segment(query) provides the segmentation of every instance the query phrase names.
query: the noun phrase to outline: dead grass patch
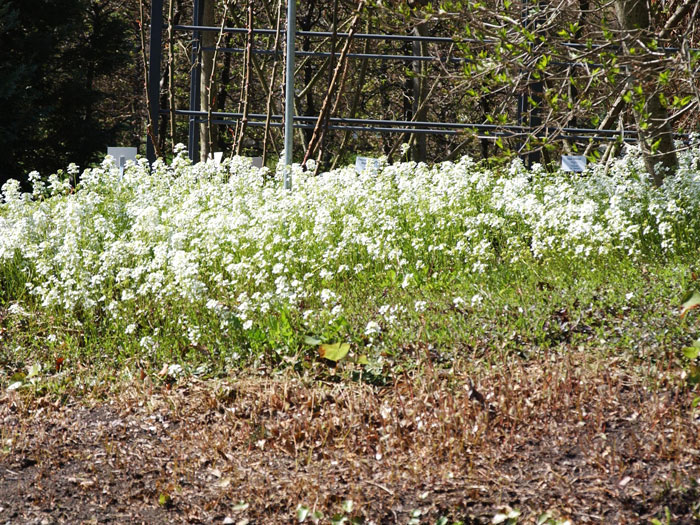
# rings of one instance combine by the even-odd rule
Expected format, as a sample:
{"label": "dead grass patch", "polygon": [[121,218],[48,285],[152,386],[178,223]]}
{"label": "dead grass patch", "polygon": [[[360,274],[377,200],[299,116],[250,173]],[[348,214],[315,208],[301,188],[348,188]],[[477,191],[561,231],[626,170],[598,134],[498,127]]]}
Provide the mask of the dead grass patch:
{"label": "dead grass patch", "polygon": [[[466,363],[444,374],[426,363],[420,370],[397,377],[383,388],[350,381],[332,383],[287,376],[274,379],[245,377],[221,381],[187,381],[168,389],[142,381],[123,385],[104,402],[91,397],[60,402],[5,393],[0,404],[3,446],[0,456],[0,521],[25,522],[47,518],[53,523],[127,522],[222,523],[228,517],[235,523],[292,523],[297,505],[320,510],[327,516],[339,512],[342,500],[352,499],[355,514],[375,523],[404,523],[418,510],[421,523],[434,523],[440,515],[467,523],[485,523],[507,504],[522,510],[525,524],[547,508],[578,523],[641,523],[669,508],[675,523],[696,523],[700,509],[700,419],[689,410],[690,395],[670,384],[661,389],[650,390],[648,380],[628,370],[623,360],[597,359],[577,352],[531,362],[513,359],[495,369],[474,371]],[[159,505],[161,495],[170,497]]]}

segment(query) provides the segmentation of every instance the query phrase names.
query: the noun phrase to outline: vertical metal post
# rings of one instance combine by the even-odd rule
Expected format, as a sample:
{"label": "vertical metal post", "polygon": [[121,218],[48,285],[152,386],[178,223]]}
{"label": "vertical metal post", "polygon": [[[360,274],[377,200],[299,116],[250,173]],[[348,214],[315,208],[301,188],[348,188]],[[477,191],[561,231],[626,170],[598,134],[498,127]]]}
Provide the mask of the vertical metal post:
{"label": "vertical metal post", "polygon": [[153,0],[151,6],[151,17],[149,55],[148,93],[150,116],[152,128],[152,132],[147,138],[147,158],[151,164],[156,160],[156,150],[154,142],[158,140],[158,126],[160,110],[159,106],[160,100],[160,73],[162,53],[163,6],[163,0]]}
{"label": "vertical metal post", "polygon": [[[192,68],[190,78],[190,102],[189,107],[190,111],[200,111],[200,90],[201,68],[200,54],[201,50],[201,31],[193,31],[192,46],[192,57],[191,62]],[[188,144],[188,155],[190,160],[194,161],[195,155],[199,155],[199,127],[197,121],[199,116],[195,115],[191,115],[189,119]],[[202,15],[201,3],[205,0],[194,0],[193,4],[193,25],[198,26],[201,24],[201,13]]]}
{"label": "vertical metal post", "polygon": [[294,86],[295,54],[296,20],[296,0],[288,0],[287,19],[287,34],[285,55],[286,55],[285,107],[285,127],[284,150],[284,163],[285,167],[284,180],[284,187],[289,190],[292,186],[292,172],[291,168],[293,161],[293,138],[294,128],[293,124],[294,116],[294,99],[295,95]]}

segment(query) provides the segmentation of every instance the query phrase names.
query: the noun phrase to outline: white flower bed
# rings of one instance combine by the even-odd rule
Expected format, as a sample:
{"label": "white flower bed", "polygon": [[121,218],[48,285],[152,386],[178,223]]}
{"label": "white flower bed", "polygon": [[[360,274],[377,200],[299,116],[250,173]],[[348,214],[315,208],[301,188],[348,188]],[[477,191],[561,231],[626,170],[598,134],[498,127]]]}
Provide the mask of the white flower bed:
{"label": "white flower bed", "polygon": [[[279,178],[249,166],[247,159],[237,158],[218,166],[212,162],[193,165],[181,155],[170,166],[157,162],[151,174],[145,161],[127,168],[122,179],[110,162],[84,172],[75,191],[57,175],[51,178],[47,187],[34,175],[34,194],[19,194],[17,182],[4,184],[0,209],[0,272],[19,264],[27,279],[27,288],[45,308],[90,310],[96,308],[129,324],[125,314],[144,304],[199,303],[224,322],[233,314],[248,329],[272,310],[286,309],[329,322],[343,315],[344,291],[384,279],[407,292],[448,273],[471,280],[498,264],[538,264],[551,260],[592,261],[599,256],[641,257],[647,254],[676,254],[697,247],[700,236],[700,146],[681,154],[681,169],[660,190],[652,187],[643,171],[643,162],[634,150],[613,164],[606,176],[600,167],[585,175],[548,174],[539,169],[528,172],[518,160],[501,172],[490,172],[468,158],[431,167],[409,163],[385,166],[380,173],[357,175],[351,166],[313,178],[294,168],[294,190],[284,191]],[[196,344],[198,327],[188,327],[188,337]],[[366,331],[376,333],[376,327],[367,323]]]}

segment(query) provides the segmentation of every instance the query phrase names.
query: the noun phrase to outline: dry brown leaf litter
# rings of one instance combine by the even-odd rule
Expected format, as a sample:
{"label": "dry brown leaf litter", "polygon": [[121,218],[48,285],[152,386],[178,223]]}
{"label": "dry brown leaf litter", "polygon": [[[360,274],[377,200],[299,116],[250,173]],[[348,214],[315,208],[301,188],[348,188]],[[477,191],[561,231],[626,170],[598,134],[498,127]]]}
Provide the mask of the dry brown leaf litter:
{"label": "dry brown leaf litter", "polygon": [[390,387],[374,387],[354,382],[330,383],[305,381],[299,378],[185,382],[166,390],[139,380],[103,401],[83,398],[60,403],[15,393],[5,393],[0,402],[3,447],[0,456],[0,523],[294,523],[296,506],[302,504],[328,515],[340,512],[342,500],[352,499],[355,514],[375,523],[407,523],[413,511],[421,512],[420,523],[434,523],[440,515],[467,523],[486,523],[507,505],[523,511],[522,523],[532,522],[537,513],[548,509],[577,523],[643,523],[669,509],[676,523],[695,523],[694,508],[700,505],[700,491],[693,480],[700,480],[700,422],[689,409],[690,394],[667,388],[653,392],[615,361],[592,362],[583,355],[574,355],[556,362],[527,365],[518,361],[475,377],[459,371],[437,375],[428,368],[420,374],[398,377]]}

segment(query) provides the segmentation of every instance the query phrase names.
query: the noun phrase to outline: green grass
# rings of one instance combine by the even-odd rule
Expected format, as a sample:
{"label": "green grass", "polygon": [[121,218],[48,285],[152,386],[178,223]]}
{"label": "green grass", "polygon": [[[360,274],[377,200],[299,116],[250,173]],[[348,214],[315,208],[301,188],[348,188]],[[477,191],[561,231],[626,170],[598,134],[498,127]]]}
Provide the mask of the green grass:
{"label": "green grass", "polygon": [[[514,356],[526,361],[558,356],[572,348],[622,358],[642,368],[667,368],[680,360],[679,349],[688,343],[692,330],[677,317],[677,299],[689,285],[691,259],[636,263],[611,259],[576,267],[553,264],[497,268],[479,279],[435,283],[422,289],[409,291],[381,286],[361,288],[351,281],[337,290],[346,298],[343,317],[332,322],[304,326],[298,312],[271,311],[264,327],[248,331],[238,328],[222,334],[220,323],[203,305],[171,303],[166,309],[143,304],[133,315],[137,325],[133,333],[126,333],[126,323],[115,323],[96,314],[79,316],[34,307],[21,315],[8,315],[7,301],[0,312],[2,337],[0,348],[0,383],[4,389],[17,380],[24,381],[26,388],[84,390],[145,373],[156,377],[165,365],[180,364],[186,376],[221,377],[245,369],[281,370],[290,368],[324,377],[327,368],[318,357],[317,348],[307,342],[308,335],[325,343],[350,342],[350,360],[364,354],[369,362],[364,366],[340,363],[335,372],[369,370],[368,378],[378,376],[389,380],[396,373],[421,366],[427,356],[439,367],[449,369],[466,362],[470,368],[496,366]],[[386,303],[406,308],[393,325],[382,326],[382,333],[371,339],[362,331],[368,320]],[[202,333],[197,345],[190,344],[179,320],[184,316],[196,322]],[[42,366],[33,384],[21,377],[37,364]],[[154,346],[140,344],[144,334],[150,334]],[[416,312],[413,304],[425,300],[425,311]],[[454,305],[454,296],[466,297],[465,304]],[[477,293],[483,300],[472,305],[470,298]]]}

